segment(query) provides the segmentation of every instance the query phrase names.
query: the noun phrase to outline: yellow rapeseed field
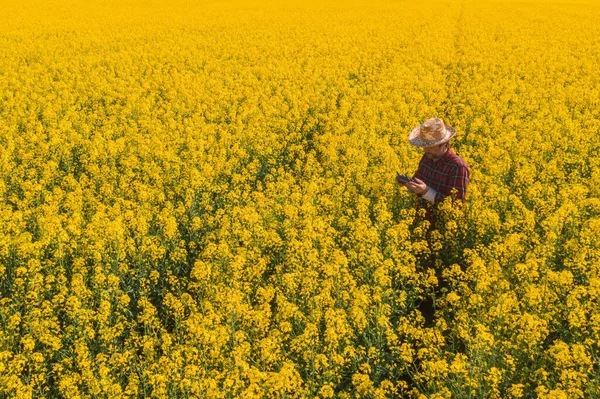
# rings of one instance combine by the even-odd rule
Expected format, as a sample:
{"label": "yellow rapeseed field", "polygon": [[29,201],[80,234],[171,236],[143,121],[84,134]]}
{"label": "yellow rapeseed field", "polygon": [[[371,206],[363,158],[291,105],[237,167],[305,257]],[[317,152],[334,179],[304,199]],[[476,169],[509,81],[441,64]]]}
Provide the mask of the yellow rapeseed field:
{"label": "yellow rapeseed field", "polygon": [[[600,391],[600,7],[596,0],[334,0],[330,1],[272,0],[0,0],[0,398],[598,398]],[[431,117],[439,117],[458,130],[451,146],[472,168],[465,204],[442,204],[439,228],[430,234],[414,197],[393,183],[396,172],[412,175],[422,154],[406,140],[411,129]],[[420,303],[434,296],[435,314],[430,323],[422,312]]]}

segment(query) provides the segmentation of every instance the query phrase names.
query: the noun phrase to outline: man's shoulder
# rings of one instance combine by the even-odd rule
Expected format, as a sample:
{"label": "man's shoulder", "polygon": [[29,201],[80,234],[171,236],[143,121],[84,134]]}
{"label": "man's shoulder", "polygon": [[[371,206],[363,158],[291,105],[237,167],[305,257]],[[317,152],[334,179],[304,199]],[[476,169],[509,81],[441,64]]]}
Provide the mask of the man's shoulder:
{"label": "man's shoulder", "polygon": [[465,160],[463,159],[451,150],[448,150],[448,153],[446,157],[445,156],[445,161],[449,164],[450,164],[456,167],[463,167],[468,169],[468,167]]}

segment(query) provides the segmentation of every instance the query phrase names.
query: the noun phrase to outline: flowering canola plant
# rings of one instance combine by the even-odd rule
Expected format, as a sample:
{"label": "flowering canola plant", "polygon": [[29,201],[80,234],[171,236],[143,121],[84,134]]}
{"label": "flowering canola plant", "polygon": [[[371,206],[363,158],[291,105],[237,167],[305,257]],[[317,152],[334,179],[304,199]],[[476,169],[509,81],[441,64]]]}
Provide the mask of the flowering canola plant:
{"label": "flowering canola plant", "polygon": [[[530,0],[394,1],[230,1],[0,0],[0,393],[3,398],[590,398],[600,396],[600,73],[600,10],[595,1]],[[458,130],[451,147],[472,167],[466,202],[439,205],[439,228],[431,233],[414,197],[393,183],[396,171],[412,175],[422,154],[406,140],[411,129],[430,117],[439,117]],[[434,305],[432,322],[420,310],[428,297]]]}

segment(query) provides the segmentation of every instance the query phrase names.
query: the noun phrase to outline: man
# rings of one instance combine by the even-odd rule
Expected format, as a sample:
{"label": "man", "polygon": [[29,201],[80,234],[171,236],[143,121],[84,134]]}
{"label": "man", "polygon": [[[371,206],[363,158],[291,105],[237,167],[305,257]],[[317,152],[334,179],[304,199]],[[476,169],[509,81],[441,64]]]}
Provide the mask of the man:
{"label": "man", "polygon": [[397,176],[396,180],[398,184],[405,185],[408,189],[430,203],[437,203],[442,201],[455,190],[454,198],[461,200],[465,199],[467,186],[469,181],[470,173],[467,164],[450,149],[450,139],[457,133],[453,127],[446,125],[440,118],[430,118],[421,125],[413,129],[409,136],[409,141],[412,145],[423,148],[424,154],[419,163],[418,169],[411,181],[403,183]]}
{"label": "man", "polygon": [[[419,163],[418,169],[411,181],[404,183],[397,176],[396,181],[421,197],[423,206],[427,203],[435,204],[442,201],[451,194],[456,200],[464,200],[470,176],[470,172],[466,163],[450,149],[450,140],[456,133],[454,128],[447,125],[439,118],[430,118],[421,125],[413,129],[409,136],[409,141],[412,145],[423,148],[424,154]],[[435,267],[436,261],[436,255],[434,251],[426,258],[424,264],[428,267],[434,267],[438,283],[435,289],[435,294],[424,298],[418,307],[425,319],[427,326],[433,326],[435,318],[435,298],[448,283],[443,277],[442,270]],[[435,213],[431,206],[427,206],[425,218],[430,222],[429,233],[436,228],[436,220]]]}

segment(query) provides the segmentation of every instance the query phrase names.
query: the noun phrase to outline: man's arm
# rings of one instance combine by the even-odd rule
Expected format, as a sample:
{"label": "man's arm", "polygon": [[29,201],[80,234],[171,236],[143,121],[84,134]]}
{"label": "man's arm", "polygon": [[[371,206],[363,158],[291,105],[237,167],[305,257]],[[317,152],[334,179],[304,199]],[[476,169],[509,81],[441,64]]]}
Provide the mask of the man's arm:
{"label": "man's arm", "polygon": [[427,185],[415,175],[414,182],[411,183],[407,183],[407,187],[429,202],[435,203],[443,201],[446,197],[452,193],[452,190],[457,190],[453,199],[463,200],[465,199],[467,186],[469,181],[470,174],[468,168],[463,165],[458,165],[447,178],[445,187],[439,192],[435,190]]}
{"label": "man's arm", "polygon": [[[452,189],[456,189],[456,193],[454,198],[460,200],[464,200],[466,196],[466,192],[467,186],[469,182],[470,174],[468,167],[460,165],[455,169],[455,173],[448,177],[448,192],[436,192],[434,198],[434,202],[440,202],[444,200],[447,196],[451,194]],[[425,194],[423,197],[425,198]]]}

